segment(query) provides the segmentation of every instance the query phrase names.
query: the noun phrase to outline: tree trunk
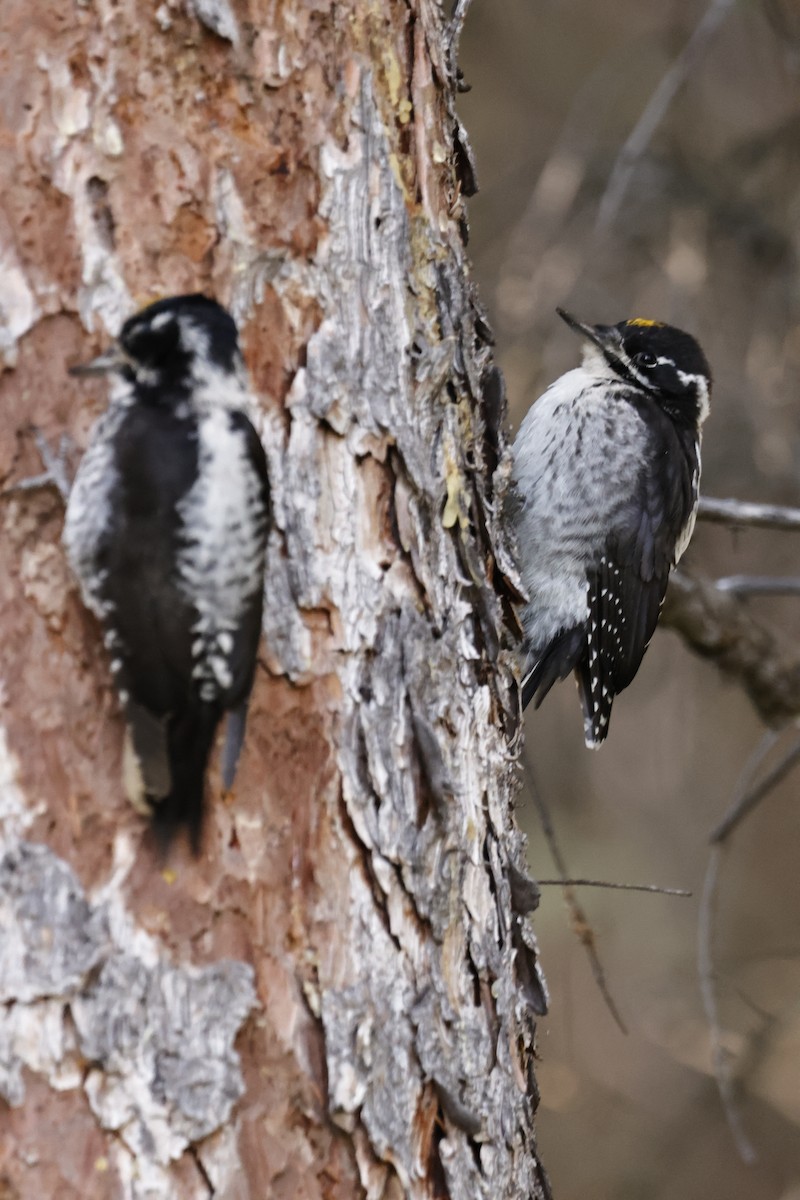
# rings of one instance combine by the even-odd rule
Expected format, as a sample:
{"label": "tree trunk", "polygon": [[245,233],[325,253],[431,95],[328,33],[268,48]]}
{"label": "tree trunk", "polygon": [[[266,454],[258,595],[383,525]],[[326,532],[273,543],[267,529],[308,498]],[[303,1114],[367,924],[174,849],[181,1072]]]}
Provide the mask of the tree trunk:
{"label": "tree trunk", "polygon": [[50,491],[14,491],[1,499],[0,976],[0,1194],[4,1197],[454,1197],[542,1197],[547,1189],[533,1143],[535,1015],[545,1004],[527,915],[536,904],[512,810],[519,720],[507,620],[515,578],[498,515],[508,474],[503,387],[467,270],[462,192],[472,186],[468,147],[454,115],[454,33],[435,0],[193,0],[160,4],[4,0],[2,160],[8,210],[2,220],[0,483],[5,487],[38,469],[31,422],[53,443],[65,429],[83,449],[106,388],[70,380],[65,369],[103,346],[134,307],[163,295],[202,289],[232,308],[261,405],[275,511],[268,558],[263,647],[239,777],[229,798],[212,770],[203,854],[197,862],[180,846],[162,863],[140,817],[125,804],[120,779],[123,727],[98,626],[82,607],[59,543],[64,508]]}

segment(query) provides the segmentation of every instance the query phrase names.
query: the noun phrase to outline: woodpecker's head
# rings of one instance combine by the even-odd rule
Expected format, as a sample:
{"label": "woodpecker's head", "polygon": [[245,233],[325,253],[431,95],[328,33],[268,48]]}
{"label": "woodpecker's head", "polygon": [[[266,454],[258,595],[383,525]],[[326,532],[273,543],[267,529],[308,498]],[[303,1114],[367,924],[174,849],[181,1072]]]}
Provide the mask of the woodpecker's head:
{"label": "woodpecker's head", "polygon": [[118,337],[108,350],[90,362],[71,368],[70,374],[83,375],[114,372],[143,392],[164,395],[190,391],[216,373],[241,375],[242,369],[236,324],[229,313],[215,301],[200,294],[190,294],[166,298],[148,306],[125,321]]}
{"label": "woodpecker's head", "polygon": [[712,377],[707,360],[697,341],[690,335],[672,326],[641,318],[635,318],[608,326],[583,324],[560,308],[556,311],[572,329],[586,339],[583,362],[587,370],[621,379],[651,394],[668,416],[675,422],[699,427],[708,415]]}

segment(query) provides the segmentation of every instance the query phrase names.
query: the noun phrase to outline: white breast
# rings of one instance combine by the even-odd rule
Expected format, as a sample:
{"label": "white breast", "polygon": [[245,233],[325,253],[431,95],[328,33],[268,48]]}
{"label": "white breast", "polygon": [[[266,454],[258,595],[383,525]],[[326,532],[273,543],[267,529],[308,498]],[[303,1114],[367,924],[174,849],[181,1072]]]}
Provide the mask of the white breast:
{"label": "white breast", "polygon": [[637,412],[607,377],[602,379],[581,367],[564,374],[536,401],[524,419],[515,442],[513,476],[522,502],[515,522],[522,578],[530,599],[522,615],[527,638],[535,646],[544,646],[562,629],[583,622],[588,615],[586,565],[598,561],[617,514],[627,500],[641,466],[646,429]]}

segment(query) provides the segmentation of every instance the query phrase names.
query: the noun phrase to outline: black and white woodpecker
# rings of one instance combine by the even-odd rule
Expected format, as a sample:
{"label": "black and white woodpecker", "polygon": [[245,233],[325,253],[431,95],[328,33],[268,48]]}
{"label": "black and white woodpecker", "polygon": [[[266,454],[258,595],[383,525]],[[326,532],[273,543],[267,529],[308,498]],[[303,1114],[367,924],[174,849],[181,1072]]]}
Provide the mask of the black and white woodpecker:
{"label": "black and white woodpecker", "polygon": [[242,742],[261,629],[264,565],[269,513],[269,489],[265,452],[248,414],[252,402],[234,320],[222,306],[202,295],[182,295],[158,301],[127,320],[111,348],[88,364],[74,368],[72,374],[111,373],[110,405],[95,427],[69,497],[63,537],[68,558],[80,582],[85,603],[100,619],[128,726],[124,760],[125,785],[132,803],[151,814],[165,842],[178,826],[187,826],[194,851],[199,847],[206,767],[221,718],[229,713],[222,775],[227,788],[232,782]]}
{"label": "black and white woodpecker", "polygon": [[699,494],[701,427],[709,412],[711,373],[705,356],[693,336],[668,325],[638,317],[612,326],[583,324],[559,309],[559,316],[584,339],[582,365],[558,378],[527,412],[513,446],[513,487],[510,510],[518,545],[522,580],[529,599],[522,612],[524,648],[522,702],[539,704],[556,681],[575,671],[583,708],[586,745],[594,749],[606,739],[614,697],[632,682],[654,631],[671,571],[685,550],[693,530]]}

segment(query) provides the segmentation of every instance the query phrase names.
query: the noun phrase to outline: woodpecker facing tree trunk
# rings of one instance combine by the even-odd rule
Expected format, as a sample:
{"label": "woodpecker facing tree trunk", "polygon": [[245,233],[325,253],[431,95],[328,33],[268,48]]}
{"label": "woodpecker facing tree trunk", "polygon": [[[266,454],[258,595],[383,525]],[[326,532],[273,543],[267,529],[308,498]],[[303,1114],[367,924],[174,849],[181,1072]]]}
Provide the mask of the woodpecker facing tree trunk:
{"label": "woodpecker facing tree trunk", "polygon": [[49,490],[12,492],[0,499],[3,663],[0,745],[0,1089],[9,1107],[0,1124],[0,1179],[11,1195],[75,1197],[540,1197],[547,1193],[533,1138],[535,1018],[545,1004],[528,917],[536,902],[513,812],[518,705],[507,619],[516,579],[498,516],[509,474],[502,381],[492,359],[491,337],[468,276],[463,195],[474,186],[467,142],[454,113],[456,32],[438,5],[196,0],[192,3],[67,5],[7,0],[6,158],[13,157],[1,235],[4,267],[0,487],[37,470],[31,423],[53,443],[66,430],[83,451],[106,390],[69,379],[67,368],[101,350],[134,310],[163,296],[203,291],[233,312],[256,396],[272,494],[263,633],[237,785],[223,798],[217,748],[211,758],[201,859],[177,845],[164,865],[119,783],[125,729],[98,623],[82,606],[61,547],[63,504]]}

